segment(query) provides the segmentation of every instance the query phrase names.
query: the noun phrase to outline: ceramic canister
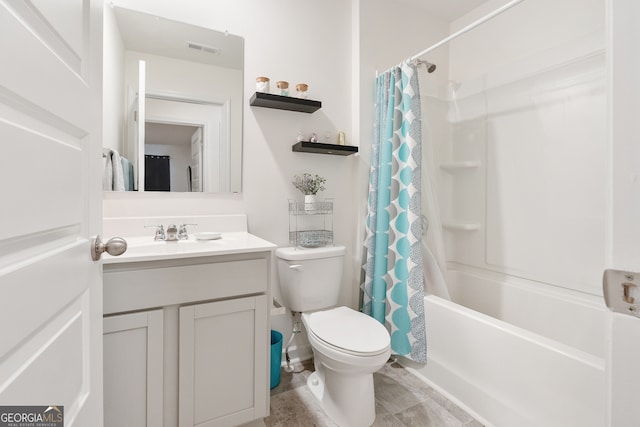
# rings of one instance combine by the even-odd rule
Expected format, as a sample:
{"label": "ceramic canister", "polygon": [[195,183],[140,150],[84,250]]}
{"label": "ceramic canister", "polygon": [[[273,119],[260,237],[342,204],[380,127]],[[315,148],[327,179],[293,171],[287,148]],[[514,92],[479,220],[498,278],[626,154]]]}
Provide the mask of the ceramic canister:
{"label": "ceramic canister", "polygon": [[256,90],[259,92],[264,92],[268,93],[270,90],[270,78],[261,76],[256,78]]}

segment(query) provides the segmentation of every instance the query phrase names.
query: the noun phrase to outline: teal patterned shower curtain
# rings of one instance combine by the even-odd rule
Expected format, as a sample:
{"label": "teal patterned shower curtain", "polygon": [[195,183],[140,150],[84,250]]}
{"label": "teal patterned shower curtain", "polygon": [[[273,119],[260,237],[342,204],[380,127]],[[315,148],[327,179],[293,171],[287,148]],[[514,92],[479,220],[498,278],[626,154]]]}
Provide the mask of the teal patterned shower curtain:
{"label": "teal patterned shower curtain", "polygon": [[376,82],[376,93],[374,138],[372,150],[365,246],[367,255],[364,267],[365,279],[362,287],[364,295],[362,311],[384,324],[390,332],[392,353],[404,356],[418,362],[426,362],[426,336],[424,318],[424,290],[422,244],[423,225],[421,219],[421,114],[417,68],[415,63],[406,62],[377,77]]}

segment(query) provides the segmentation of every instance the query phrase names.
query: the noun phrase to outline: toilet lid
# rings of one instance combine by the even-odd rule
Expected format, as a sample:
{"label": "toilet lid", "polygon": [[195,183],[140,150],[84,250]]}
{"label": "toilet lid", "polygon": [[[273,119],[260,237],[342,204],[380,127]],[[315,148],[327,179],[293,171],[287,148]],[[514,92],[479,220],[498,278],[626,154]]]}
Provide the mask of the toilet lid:
{"label": "toilet lid", "polygon": [[306,327],[318,338],[332,346],[346,350],[350,352],[363,354],[372,353],[377,354],[387,349],[390,344],[390,337],[385,327],[372,317],[346,307],[338,307],[331,309],[310,313],[307,318]]}

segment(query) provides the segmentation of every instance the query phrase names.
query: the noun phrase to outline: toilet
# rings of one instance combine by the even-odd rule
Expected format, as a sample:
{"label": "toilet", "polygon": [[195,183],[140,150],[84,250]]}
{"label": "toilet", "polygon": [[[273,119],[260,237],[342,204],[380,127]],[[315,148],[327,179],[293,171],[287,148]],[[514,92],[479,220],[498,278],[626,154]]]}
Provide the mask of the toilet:
{"label": "toilet", "polygon": [[375,421],[375,404],[373,374],[385,364],[390,355],[390,335],[383,325],[371,317],[347,307],[342,306],[336,307],[339,298],[344,257],[346,250],[344,246],[322,247],[324,248],[304,249],[291,247],[277,248],[276,253],[281,291],[285,305],[293,312],[300,312],[313,351],[315,370],[307,380],[307,384],[325,412],[340,427],[369,427]]}

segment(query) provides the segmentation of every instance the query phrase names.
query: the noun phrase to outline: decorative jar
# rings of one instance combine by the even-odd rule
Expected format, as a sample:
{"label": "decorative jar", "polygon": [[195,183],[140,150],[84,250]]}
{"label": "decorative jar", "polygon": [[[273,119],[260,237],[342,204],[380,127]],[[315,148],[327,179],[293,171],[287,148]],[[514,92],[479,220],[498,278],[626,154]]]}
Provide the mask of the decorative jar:
{"label": "decorative jar", "polygon": [[288,96],[289,94],[289,83],[286,81],[279,81],[276,83],[278,90],[279,88],[279,94],[283,96]]}
{"label": "decorative jar", "polygon": [[258,92],[262,92],[269,93],[270,91],[270,78],[261,76],[256,78],[256,89]]}
{"label": "decorative jar", "polygon": [[296,85],[297,97],[303,99],[307,99],[308,95],[308,85],[303,83],[301,83]]}

